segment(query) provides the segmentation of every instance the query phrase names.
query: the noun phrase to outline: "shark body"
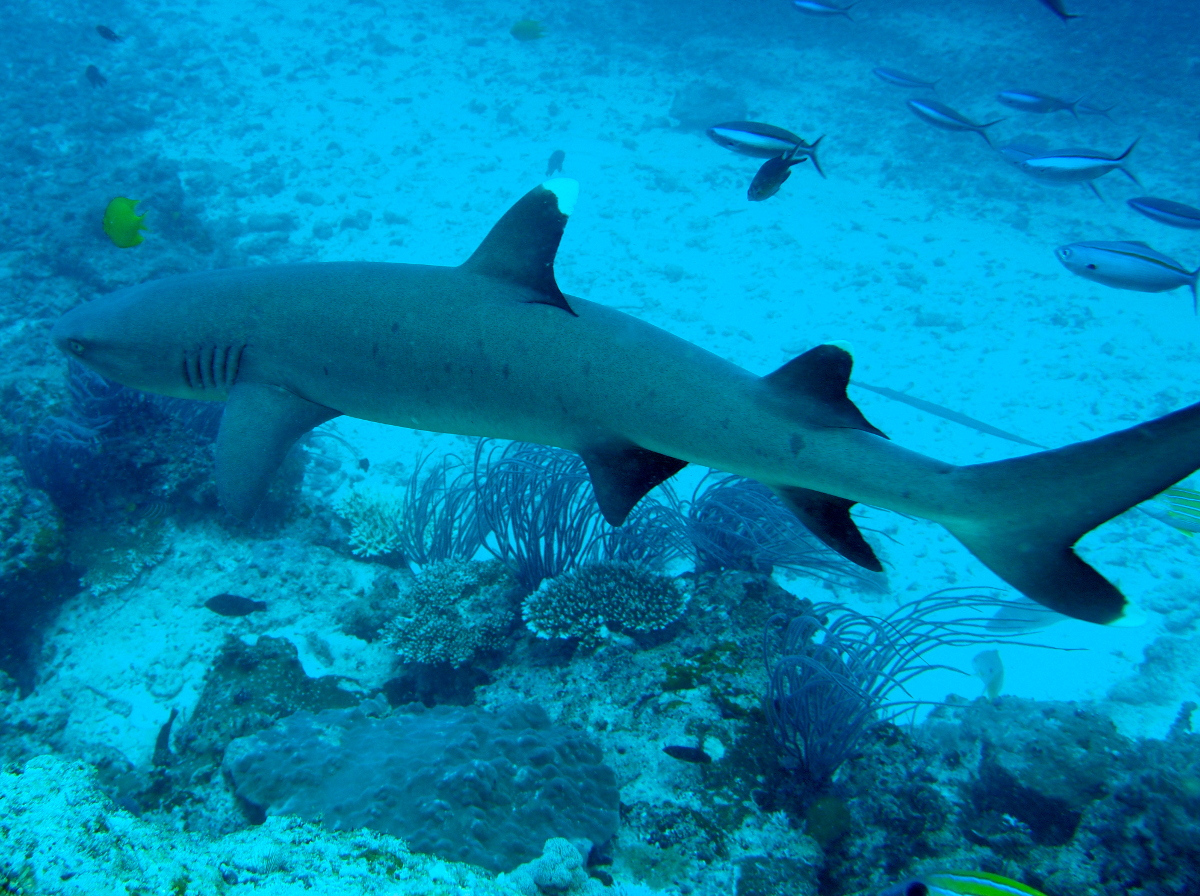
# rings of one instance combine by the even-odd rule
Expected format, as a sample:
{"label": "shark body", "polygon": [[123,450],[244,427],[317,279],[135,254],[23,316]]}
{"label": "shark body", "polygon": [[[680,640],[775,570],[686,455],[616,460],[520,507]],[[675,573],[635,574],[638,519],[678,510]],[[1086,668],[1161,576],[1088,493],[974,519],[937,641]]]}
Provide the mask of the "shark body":
{"label": "shark body", "polygon": [[457,267],[372,263],[325,263],[211,271],[153,281],[107,295],[66,313],[51,334],[62,351],[116,382],[159,394],[227,402],[217,443],[216,474],[221,503],[241,519],[253,515],[289,447],[309,429],[340,415],[421,429],[543,443],[579,452],[588,467],[602,513],[617,526],[646,492],[691,462],[756,479],[772,488],[817,537],[839,553],[871,570],[883,568],[849,515],[860,501],[942,523],[996,573],[1035,601],[1075,617],[1104,623],[1120,618],[1126,601],[1116,588],[1074,554],[1071,546],[1082,534],[1200,468],[1200,404],[1100,439],[997,463],[958,467],[898,447],[871,425],[845,395],[853,360],[843,348],[822,344],[761,377],[632,316],[558,291],[552,264],[574,200],[575,182],[559,179],[535,188],[509,210],[467,262]]}

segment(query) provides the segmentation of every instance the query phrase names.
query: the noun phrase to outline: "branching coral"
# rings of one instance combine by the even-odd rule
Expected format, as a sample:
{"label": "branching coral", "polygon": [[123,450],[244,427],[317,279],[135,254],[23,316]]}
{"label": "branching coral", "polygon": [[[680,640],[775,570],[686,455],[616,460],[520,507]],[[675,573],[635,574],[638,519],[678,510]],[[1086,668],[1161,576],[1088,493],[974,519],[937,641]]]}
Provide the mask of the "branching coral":
{"label": "branching coral", "polygon": [[446,662],[455,667],[466,665],[479,651],[498,649],[517,618],[516,583],[499,562],[457,562],[431,564],[419,574],[409,591],[399,597],[396,615],[384,626],[382,637],[395,647],[401,661],[430,664]]}
{"label": "branching coral", "polygon": [[611,631],[646,632],[665,628],[682,615],[689,599],[689,592],[679,581],[632,563],[606,562],[585,566],[546,582],[523,602],[522,611],[527,627],[541,638],[578,638],[587,646],[597,646]]}
{"label": "branching coral", "polygon": [[397,524],[402,503],[396,498],[378,491],[364,490],[353,490],[336,504],[335,511],[350,523],[349,544],[354,555],[366,558],[392,554],[398,551],[402,541]]}

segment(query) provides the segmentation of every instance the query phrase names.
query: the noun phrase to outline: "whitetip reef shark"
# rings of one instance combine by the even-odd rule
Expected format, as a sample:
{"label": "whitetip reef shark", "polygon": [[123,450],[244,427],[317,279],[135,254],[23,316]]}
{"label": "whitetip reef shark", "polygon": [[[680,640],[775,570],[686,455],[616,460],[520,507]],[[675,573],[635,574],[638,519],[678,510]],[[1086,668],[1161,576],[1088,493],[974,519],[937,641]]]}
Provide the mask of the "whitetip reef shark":
{"label": "whitetip reef shark", "polygon": [[1086,532],[1181,480],[1200,466],[1200,403],[1101,438],[999,462],[956,466],[898,447],[871,425],[845,394],[853,359],[839,345],[821,344],[761,377],[656,327],[603,305],[562,294],[554,278],[554,258],[579,190],[576,181],[558,177],[534,188],[509,209],[466,262],[456,267],[382,263],[316,263],[208,271],[166,278],[115,291],[65,313],[50,335],[64,353],[119,384],[163,395],[226,402],[216,446],[216,477],[220,502],[234,517],[251,518],[289,448],[308,430],[340,415],[426,430],[540,443],[576,451],[585,461],[605,520],[619,526],[644,494],[691,462],[758,480],[773,489],[817,538],[848,559],[876,572],[883,568],[849,514],[857,502],[929,519],[943,525],[989,568],[1023,594],[1058,612],[1101,624],[1121,619],[1127,602],[1118,589],[1076,555],[1071,546]]}

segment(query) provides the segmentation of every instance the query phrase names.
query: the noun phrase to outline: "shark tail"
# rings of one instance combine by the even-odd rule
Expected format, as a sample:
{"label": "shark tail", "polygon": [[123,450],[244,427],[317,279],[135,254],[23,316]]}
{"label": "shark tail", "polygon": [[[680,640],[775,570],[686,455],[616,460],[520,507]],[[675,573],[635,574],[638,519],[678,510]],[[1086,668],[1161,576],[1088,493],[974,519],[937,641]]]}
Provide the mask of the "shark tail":
{"label": "shark tail", "polygon": [[960,479],[965,501],[973,511],[955,519],[938,520],[983,563],[1016,589],[1046,607],[1076,618],[1102,624],[1114,622],[1123,616],[1127,600],[1116,587],[1074,553],[1073,545],[1085,533],[1166,489],[1200,468],[1200,407],[1200,402],[1152,421],[1096,439],[1009,460],[959,468],[953,475]]}

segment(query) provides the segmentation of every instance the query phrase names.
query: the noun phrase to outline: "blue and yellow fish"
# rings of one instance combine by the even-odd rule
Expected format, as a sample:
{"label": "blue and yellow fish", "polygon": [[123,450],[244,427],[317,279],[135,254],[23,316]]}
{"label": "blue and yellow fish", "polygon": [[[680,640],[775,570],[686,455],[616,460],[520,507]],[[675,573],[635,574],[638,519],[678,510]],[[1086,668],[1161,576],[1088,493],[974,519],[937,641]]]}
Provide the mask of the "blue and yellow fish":
{"label": "blue and yellow fish", "polygon": [[881,896],[1046,896],[1039,891],[1016,881],[994,874],[978,871],[948,871],[921,876],[890,888]]}

